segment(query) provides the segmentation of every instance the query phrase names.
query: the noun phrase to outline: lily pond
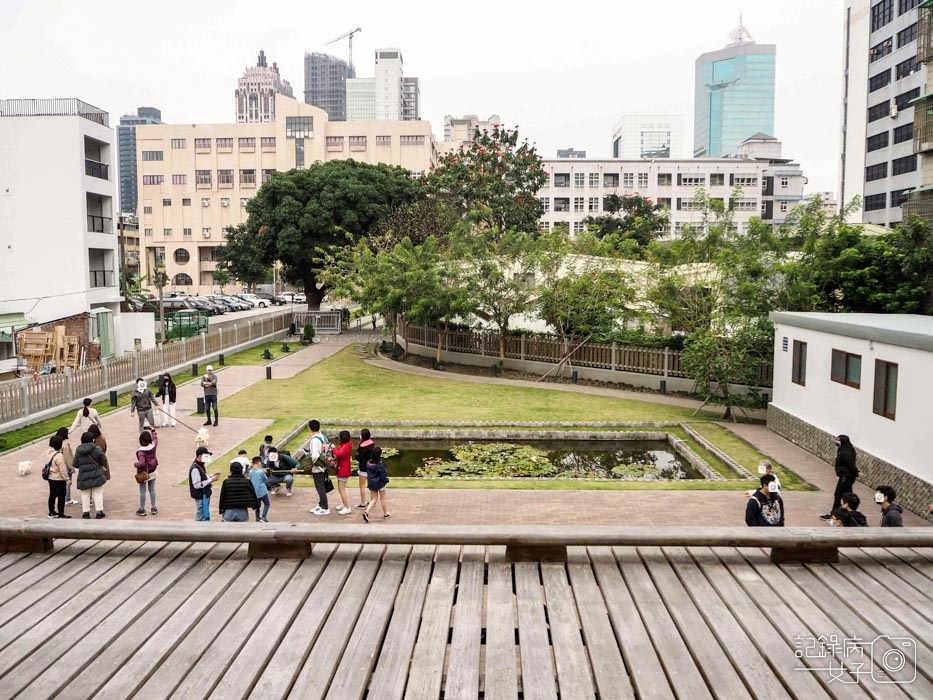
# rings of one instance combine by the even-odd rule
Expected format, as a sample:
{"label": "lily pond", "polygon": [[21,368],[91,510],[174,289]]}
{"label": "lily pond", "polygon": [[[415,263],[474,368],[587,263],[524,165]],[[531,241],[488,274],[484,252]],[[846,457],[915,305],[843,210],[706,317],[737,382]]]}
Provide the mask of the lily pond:
{"label": "lily pond", "polygon": [[490,442],[465,440],[387,439],[383,444],[388,472],[393,477],[452,478],[521,478],[657,480],[703,479],[702,475],[681,458],[666,441],[532,441]]}

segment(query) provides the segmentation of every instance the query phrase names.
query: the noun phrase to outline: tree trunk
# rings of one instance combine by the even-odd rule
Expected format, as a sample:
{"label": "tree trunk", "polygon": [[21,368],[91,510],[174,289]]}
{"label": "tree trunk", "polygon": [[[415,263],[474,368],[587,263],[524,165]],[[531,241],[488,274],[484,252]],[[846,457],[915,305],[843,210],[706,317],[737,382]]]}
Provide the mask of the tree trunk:
{"label": "tree trunk", "polygon": [[163,287],[158,287],[159,297],[160,325],[160,341],[165,344],[166,338],[166,324],[164,304]]}
{"label": "tree trunk", "polygon": [[304,287],[308,310],[319,310],[324,296],[327,294],[324,288],[318,289],[315,275],[304,279]]}
{"label": "tree trunk", "polygon": [[500,365],[504,364],[505,355],[506,335],[506,329],[500,329],[499,340],[499,357]]}

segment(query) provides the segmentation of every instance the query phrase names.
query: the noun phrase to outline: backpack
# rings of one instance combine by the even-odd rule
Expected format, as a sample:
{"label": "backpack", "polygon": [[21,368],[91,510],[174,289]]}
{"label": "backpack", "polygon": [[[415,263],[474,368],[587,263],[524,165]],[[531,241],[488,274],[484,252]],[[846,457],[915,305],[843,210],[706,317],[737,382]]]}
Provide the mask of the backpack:
{"label": "backpack", "polygon": [[41,475],[44,480],[48,481],[50,477],[50,472],[52,464],[52,459],[53,461],[55,454],[42,468]]}
{"label": "backpack", "polygon": [[779,524],[781,519],[781,507],[780,503],[777,499],[771,500],[763,504],[757,498],[753,497],[753,498],[759,506],[761,515],[762,517],[769,525],[774,526]]}
{"label": "backpack", "polygon": [[318,461],[317,459],[318,464],[326,469],[336,469],[337,461],[335,456],[333,453],[333,445],[327,440],[326,436],[320,435],[315,435],[312,439],[320,437],[321,439],[321,451]]}

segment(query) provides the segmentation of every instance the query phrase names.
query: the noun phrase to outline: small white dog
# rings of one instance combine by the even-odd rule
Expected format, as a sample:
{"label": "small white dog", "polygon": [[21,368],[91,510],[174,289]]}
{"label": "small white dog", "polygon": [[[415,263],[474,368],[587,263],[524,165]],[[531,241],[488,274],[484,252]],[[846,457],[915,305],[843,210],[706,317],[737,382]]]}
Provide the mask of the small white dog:
{"label": "small white dog", "polygon": [[32,469],[32,461],[27,460],[19,462],[18,467],[18,471],[20,476],[25,476],[31,473]]}
{"label": "small white dog", "polygon": [[209,431],[205,428],[200,428],[197,432],[195,439],[197,447],[208,447],[209,439]]}

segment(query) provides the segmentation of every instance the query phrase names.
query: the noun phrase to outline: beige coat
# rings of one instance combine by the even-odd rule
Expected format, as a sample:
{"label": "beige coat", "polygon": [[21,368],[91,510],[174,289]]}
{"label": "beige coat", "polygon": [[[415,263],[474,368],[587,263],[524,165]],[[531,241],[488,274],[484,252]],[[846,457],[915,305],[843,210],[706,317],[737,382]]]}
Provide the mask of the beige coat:
{"label": "beige coat", "polygon": [[45,463],[51,458],[51,466],[49,476],[49,481],[69,481],[68,471],[64,456],[61,451],[55,451],[50,448],[45,455]]}

